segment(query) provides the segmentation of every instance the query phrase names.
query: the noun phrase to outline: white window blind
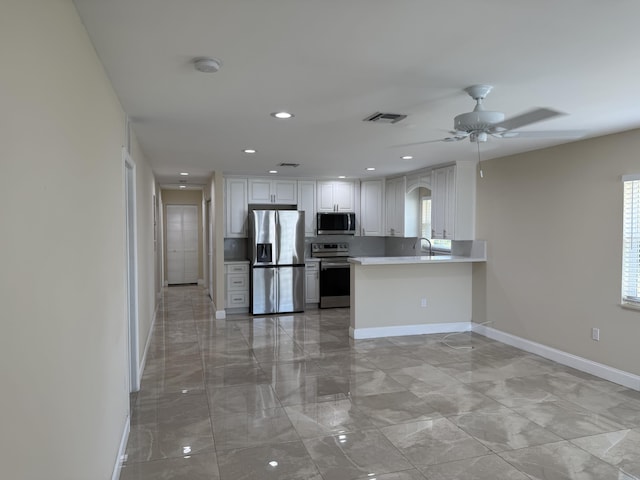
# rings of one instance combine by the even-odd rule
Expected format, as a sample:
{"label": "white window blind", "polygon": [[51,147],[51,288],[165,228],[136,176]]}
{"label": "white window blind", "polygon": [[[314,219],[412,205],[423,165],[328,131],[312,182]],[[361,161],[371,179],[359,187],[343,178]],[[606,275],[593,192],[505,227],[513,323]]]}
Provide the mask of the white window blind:
{"label": "white window blind", "polygon": [[623,263],[622,286],[622,299],[623,303],[633,304],[640,307],[640,175],[623,177],[624,187],[623,239]]}

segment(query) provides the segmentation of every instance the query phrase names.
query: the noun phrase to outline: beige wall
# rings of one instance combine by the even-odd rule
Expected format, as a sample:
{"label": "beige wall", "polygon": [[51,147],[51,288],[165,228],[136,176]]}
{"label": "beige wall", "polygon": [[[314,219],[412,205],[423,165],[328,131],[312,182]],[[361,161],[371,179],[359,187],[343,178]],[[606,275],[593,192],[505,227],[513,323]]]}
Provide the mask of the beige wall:
{"label": "beige wall", "polygon": [[[478,180],[477,238],[488,240],[488,260],[485,267],[479,265],[474,268],[474,322],[493,321],[493,328],[635,374],[640,374],[640,351],[637,346],[640,335],[640,312],[620,308],[622,201],[621,174],[640,173],[640,130],[630,132],[577,142],[554,148],[483,162],[484,178]],[[600,342],[591,341],[591,327],[600,327]]]}
{"label": "beige wall", "polygon": [[[203,192],[200,190],[181,190],[163,189],[162,192],[164,228],[164,237],[166,246],[166,205],[195,205],[198,209],[198,278],[200,280],[204,280],[203,263],[204,253],[203,216]],[[164,252],[164,264],[167,264],[166,250]],[[164,281],[168,279],[166,269],[164,275]]]}
{"label": "beige wall", "polygon": [[[124,114],[70,0],[3,0],[0,5],[0,144],[0,222],[2,229],[0,256],[0,294],[2,334],[0,338],[0,383],[3,387],[0,414],[0,478],[18,479],[110,480],[129,407],[127,368],[127,334],[125,290],[124,173],[121,147],[124,139]],[[146,318],[153,309],[149,302],[146,284],[151,271],[147,254],[139,252],[141,311]],[[139,150],[133,155],[144,196],[148,195],[153,179]],[[148,224],[138,224],[139,239],[148,242]],[[151,200],[138,201],[144,213],[138,219],[143,222]]]}
{"label": "beige wall", "polygon": [[221,172],[214,172],[205,190],[205,199],[211,199],[212,216],[213,226],[213,250],[212,255],[213,281],[213,296],[212,300],[215,306],[216,312],[224,312],[225,304],[224,253],[224,182],[223,176]]}
{"label": "beige wall", "polygon": [[131,144],[131,158],[135,165],[136,183],[136,202],[138,281],[138,317],[139,321],[138,330],[138,363],[141,369],[144,359],[145,349],[149,340],[156,307],[159,303],[158,296],[161,292],[160,271],[160,259],[158,253],[159,245],[157,232],[154,243],[154,228],[159,228],[158,225],[154,226],[154,197],[158,203],[158,187],[151,169],[133,133],[132,135]]}
{"label": "beige wall", "polygon": [[[422,264],[367,266],[351,265],[351,329],[374,328],[464,322],[470,322],[472,314],[472,265],[468,263],[449,263],[445,264]],[[421,307],[421,298],[427,298],[427,307]]]}

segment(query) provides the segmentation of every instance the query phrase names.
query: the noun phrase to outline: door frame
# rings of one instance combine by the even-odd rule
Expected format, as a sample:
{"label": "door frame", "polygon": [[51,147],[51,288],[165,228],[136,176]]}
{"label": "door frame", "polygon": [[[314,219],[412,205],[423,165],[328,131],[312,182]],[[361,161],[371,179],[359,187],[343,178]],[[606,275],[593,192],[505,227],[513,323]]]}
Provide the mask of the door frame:
{"label": "door frame", "polygon": [[136,190],[136,165],[124,147],[122,157],[123,157],[125,210],[125,251],[126,273],[126,302],[128,342],[128,372],[130,392],[137,392],[140,388],[139,345],[138,293],[137,224]]}

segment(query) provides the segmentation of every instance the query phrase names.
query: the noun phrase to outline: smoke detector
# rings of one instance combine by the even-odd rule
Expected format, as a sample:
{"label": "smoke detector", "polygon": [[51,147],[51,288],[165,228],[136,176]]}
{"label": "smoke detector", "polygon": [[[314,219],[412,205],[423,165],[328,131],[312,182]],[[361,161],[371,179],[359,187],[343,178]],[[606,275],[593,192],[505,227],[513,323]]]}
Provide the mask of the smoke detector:
{"label": "smoke detector", "polygon": [[206,57],[201,57],[194,59],[193,63],[196,70],[200,72],[207,73],[213,73],[217,72],[220,68],[222,64],[218,59]]}

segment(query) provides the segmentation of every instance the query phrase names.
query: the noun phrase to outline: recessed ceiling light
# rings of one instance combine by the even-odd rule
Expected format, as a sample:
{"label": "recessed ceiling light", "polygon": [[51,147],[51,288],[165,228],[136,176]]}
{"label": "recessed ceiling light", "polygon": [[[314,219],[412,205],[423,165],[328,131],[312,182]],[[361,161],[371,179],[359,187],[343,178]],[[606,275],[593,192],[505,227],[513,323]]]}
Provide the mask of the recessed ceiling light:
{"label": "recessed ceiling light", "polygon": [[270,170],[269,173],[272,174],[276,174],[279,172],[276,170]]}
{"label": "recessed ceiling light", "polygon": [[340,179],[344,179],[347,177],[345,175],[341,175],[337,177]]}
{"label": "recessed ceiling light", "polygon": [[277,112],[271,113],[271,117],[272,116],[279,119],[289,119],[293,117],[294,115],[290,113],[282,111],[283,112]]}
{"label": "recessed ceiling light", "polygon": [[409,160],[413,159],[413,156],[409,155],[404,155],[406,156],[402,156],[401,159],[405,160]]}
{"label": "recessed ceiling light", "polygon": [[182,189],[186,189],[186,186],[184,185],[180,185],[179,188]]}
{"label": "recessed ceiling light", "polygon": [[367,167],[366,170],[369,171],[375,171],[375,167]]}
{"label": "recessed ceiling light", "polygon": [[255,149],[244,149],[243,152],[247,154],[253,154],[257,152]]}
{"label": "recessed ceiling light", "polygon": [[187,172],[181,172],[180,175],[183,176],[187,176],[190,174]]}

